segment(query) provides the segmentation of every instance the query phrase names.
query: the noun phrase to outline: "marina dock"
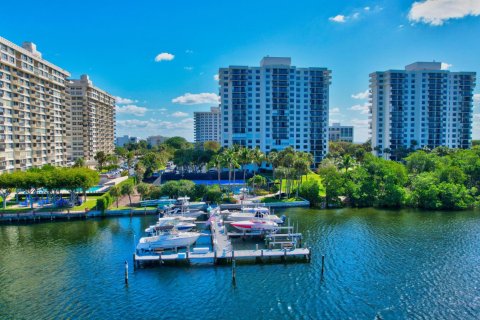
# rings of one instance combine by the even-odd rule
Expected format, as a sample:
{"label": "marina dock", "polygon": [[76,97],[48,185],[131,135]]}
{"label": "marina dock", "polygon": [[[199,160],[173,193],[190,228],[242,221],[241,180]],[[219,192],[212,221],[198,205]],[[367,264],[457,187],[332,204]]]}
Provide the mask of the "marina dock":
{"label": "marina dock", "polygon": [[[311,249],[301,246],[301,234],[297,233],[293,233],[293,226],[282,227],[287,233],[268,234],[254,233],[239,233],[227,232],[227,227],[220,216],[209,218],[209,223],[211,248],[200,248],[205,250],[205,252],[200,253],[188,248],[183,252],[139,254],[135,252],[133,255],[134,267],[139,267],[145,265],[192,264],[194,263],[220,265],[231,264],[235,261],[247,261],[255,263],[270,263],[277,262],[298,261],[309,262],[311,258]],[[229,236],[262,236],[268,245],[268,248],[258,248],[258,243],[254,250],[234,250]],[[281,248],[273,248],[278,244]]]}

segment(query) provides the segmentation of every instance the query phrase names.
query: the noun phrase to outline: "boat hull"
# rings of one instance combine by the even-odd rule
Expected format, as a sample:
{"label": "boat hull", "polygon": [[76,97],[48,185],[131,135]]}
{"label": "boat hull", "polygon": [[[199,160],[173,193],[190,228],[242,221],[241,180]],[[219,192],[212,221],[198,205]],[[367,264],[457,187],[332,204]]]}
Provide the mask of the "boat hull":
{"label": "boat hull", "polygon": [[193,245],[197,241],[201,234],[197,232],[182,232],[178,234],[173,234],[145,237],[141,238],[137,246],[137,250],[142,251],[140,250],[149,251],[161,249],[171,249],[185,247]]}

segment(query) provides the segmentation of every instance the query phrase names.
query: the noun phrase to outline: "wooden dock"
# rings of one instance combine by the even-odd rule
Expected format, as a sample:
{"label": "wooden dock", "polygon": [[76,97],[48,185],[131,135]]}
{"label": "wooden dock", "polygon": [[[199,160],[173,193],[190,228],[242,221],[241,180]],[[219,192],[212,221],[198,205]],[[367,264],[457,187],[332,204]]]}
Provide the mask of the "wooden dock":
{"label": "wooden dock", "polygon": [[175,264],[179,264],[184,263],[188,264],[195,263],[204,263],[220,265],[225,264],[231,264],[233,260],[240,261],[248,261],[256,263],[274,262],[305,261],[309,262],[311,258],[311,252],[309,248],[297,248],[292,250],[284,249],[270,249],[248,250],[233,250],[220,255],[215,255],[215,251],[210,251],[206,253],[195,253],[187,251],[180,253],[160,254],[142,255],[134,254],[134,266],[137,267],[148,264],[152,265]]}
{"label": "wooden dock", "polygon": [[[152,265],[178,264],[204,263],[217,265],[218,264],[230,264],[236,261],[250,261],[256,263],[298,261],[304,261],[309,262],[311,258],[311,252],[310,248],[305,248],[292,246],[280,248],[258,249],[258,244],[256,250],[233,250],[232,244],[224,222],[222,218],[220,216],[209,219],[210,224],[211,250],[203,253],[192,252],[189,247],[185,252],[160,253],[156,254],[142,255],[134,253],[133,258],[135,267],[149,264]],[[291,234],[280,234],[275,237],[288,236],[292,236]],[[298,237],[298,234],[292,234]]]}

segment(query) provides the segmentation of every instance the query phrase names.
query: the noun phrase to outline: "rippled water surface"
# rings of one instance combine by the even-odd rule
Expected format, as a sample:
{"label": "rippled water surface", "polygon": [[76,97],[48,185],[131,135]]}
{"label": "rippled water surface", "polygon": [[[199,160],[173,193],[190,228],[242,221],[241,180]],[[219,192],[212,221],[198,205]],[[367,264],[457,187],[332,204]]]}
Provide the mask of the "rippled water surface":
{"label": "rippled water surface", "polygon": [[[478,212],[443,213],[410,211],[385,211],[369,209],[328,211],[304,209],[289,209],[282,212],[299,223],[299,228],[313,252],[312,262],[294,264],[242,265],[237,268],[237,287],[232,288],[230,267],[159,267],[130,271],[129,287],[123,285],[124,260],[131,260],[133,248],[133,236],[154,221],[155,217],[144,217],[50,223],[16,226],[0,226],[0,319],[50,319],[54,318],[129,319],[347,319],[480,319],[480,216]],[[322,253],[326,255],[326,267],[323,279],[320,274]]]}

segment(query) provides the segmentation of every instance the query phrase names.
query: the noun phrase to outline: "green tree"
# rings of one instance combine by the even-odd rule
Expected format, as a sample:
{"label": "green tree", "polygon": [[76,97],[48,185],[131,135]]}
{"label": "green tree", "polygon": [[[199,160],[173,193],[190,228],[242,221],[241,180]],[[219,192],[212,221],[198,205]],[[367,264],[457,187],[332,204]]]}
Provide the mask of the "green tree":
{"label": "green tree", "polygon": [[320,190],[320,185],[318,181],[313,179],[307,179],[300,187],[300,196],[309,201],[310,202],[310,206],[314,207],[319,205],[321,203]]}
{"label": "green tree", "polygon": [[127,195],[129,199],[129,202],[130,206],[132,205],[131,196],[134,192],[134,189],[133,184],[129,183],[126,183],[121,186],[121,190],[120,191],[123,196]]}
{"label": "green tree", "polygon": [[255,195],[256,187],[261,187],[266,185],[266,178],[260,175],[254,175],[253,177],[248,180],[249,185],[252,186],[253,192]]}
{"label": "green tree", "polygon": [[12,174],[6,173],[0,175],[0,197],[2,198],[3,208],[4,209],[6,209],[7,199],[7,198],[14,190],[15,185],[11,175]]}
{"label": "green tree", "polygon": [[116,200],[116,205],[117,209],[119,206],[119,202],[118,204],[119,198],[122,194],[119,186],[117,185],[114,186],[112,186],[109,191],[110,195]]}
{"label": "green tree", "polygon": [[221,147],[219,142],[217,141],[205,141],[203,145],[204,150],[207,151],[211,151],[215,153],[219,151]]}
{"label": "green tree", "polygon": [[140,162],[138,162],[135,167],[135,174],[137,182],[138,183],[143,181],[145,173],[146,172],[144,164]]}
{"label": "green tree", "polygon": [[138,193],[140,194],[142,200],[148,195],[151,189],[151,185],[144,183],[139,183],[136,188]]}
{"label": "green tree", "polygon": [[82,158],[77,158],[74,163],[73,167],[85,167],[85,160]]}
{"label": "green tree", "polygon": [[332,164],[328,164],[320,167],[318,171],[319,175],[322,177],[322,181],[325,188],[325,201],[327,207],[338,206],[341,204],[340,198],[345,192],[344,188],[345,182],[345,178],[343,174],[337,170],[336,166]]}
{"label": "green tree", "polygon": [[107,161],[107,156],[104,151],[99,151],[95,154],[94,159],[96,160],[98,167],[98,168],[100,171],[102,170],[104,166]]}

